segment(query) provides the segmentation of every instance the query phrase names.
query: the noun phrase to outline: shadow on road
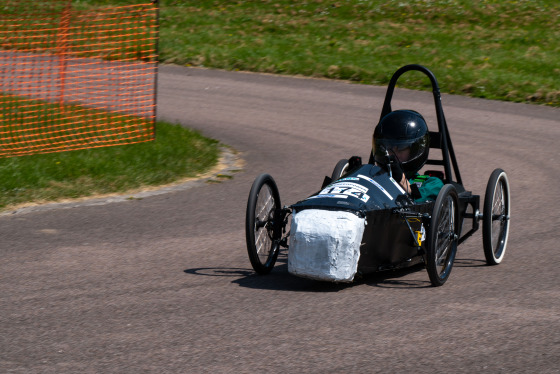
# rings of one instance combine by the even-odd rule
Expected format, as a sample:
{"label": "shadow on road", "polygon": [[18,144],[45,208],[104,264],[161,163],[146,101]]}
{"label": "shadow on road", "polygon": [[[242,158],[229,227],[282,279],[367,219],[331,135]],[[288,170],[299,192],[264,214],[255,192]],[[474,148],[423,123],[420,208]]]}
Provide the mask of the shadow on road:
{"label": "shadow on road", "polygon": [[[214,277],[233,277],[232,283],[237,284],[242,287],[256,289],[299,292],[338,292],[350,287],[364,285],[381,288],[411,289],[431,287],[424,265],[420,264],[409,268],[394,270],[387,270],[364,275],[357,275],[353,283],[335,283],[319,281],[298,277],[288,273],[287,254],[283,252],[279,255],[276,264],[271,273],[264,275],[257,274],[250,268],[226,268],[212,267],[187,269],[183,271],[187,274]],[[457,267],[482,267],[487,266],[485,260],[466,258],[457,258],[453,265]],[[421,272],[426,274],[425,279],[410,279],[410,274]]]}
{"label": "shadow on road", "polygon": [[430,284],[427,275],[425,280],[409,279],[407,277],[414,273],[425,271],[423,263],[410,267],[401,269],[380,271],[378,272],[365,275],[358,282],[371,286],[381,288],[400,288],[404,289],[419,288],[426,288],[430,287]]}
{"label": "shadow on road", "polygon": [[478,259],[456,258],[454,262],[454,266],[457,267],[483,267],[487,266],[487,264],[485,260]]}
{"label": "shadow on road", "polygon": [[[184,273],[194,275],[216,277],[227,277],[234,278],[231,282],[247,288],[269,290],[300,292],[338,292],[353,287],[364,285],[381,288],[409,289],[426,288],[431,287],[428,276],[422,264],[403,269],[381,271],[356,277],[353,283],[335,283],[319,281],[298,277],[288,273],[287,254],[281,253],[273,270],[268,275],[258,275],[250,268],[236,268],[214,267],[186,269]],[[456,259],[456,266],[468,267],[486,266],[484,261],[472,259]],[[427,275],[421,279],[411,279],[412,274],[419,272]]]}
{"label": "shadow on road", "polygon": [[252,269],[246,268],[197,268],[183,270],[188,274],[218,277],[233,277],[232,283],[237,284],[242,287],[256,289],[299,292],[337,292],[353,284],[347,284],[323,282],[297,277],[288,273],[287,264],[280,264],[275,266],[271,273],[264,275],[256,274]]}

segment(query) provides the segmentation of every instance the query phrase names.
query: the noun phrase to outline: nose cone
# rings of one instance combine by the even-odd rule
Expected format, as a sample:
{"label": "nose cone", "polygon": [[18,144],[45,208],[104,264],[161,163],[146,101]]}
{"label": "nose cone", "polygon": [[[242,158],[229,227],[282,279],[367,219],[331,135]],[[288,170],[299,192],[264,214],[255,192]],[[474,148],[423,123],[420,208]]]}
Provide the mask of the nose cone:
{"label": "nose cone", "polygon": [[351,282],[356,274],[358,262],[360,255],[360,245],[365,227],[365,218],[361,218],[351,212],[325,210],[307,209],[293,215],[292,220],[290,239],[290,249],[288,253],[288,272],[298,276],[319,280],[339,282]]}

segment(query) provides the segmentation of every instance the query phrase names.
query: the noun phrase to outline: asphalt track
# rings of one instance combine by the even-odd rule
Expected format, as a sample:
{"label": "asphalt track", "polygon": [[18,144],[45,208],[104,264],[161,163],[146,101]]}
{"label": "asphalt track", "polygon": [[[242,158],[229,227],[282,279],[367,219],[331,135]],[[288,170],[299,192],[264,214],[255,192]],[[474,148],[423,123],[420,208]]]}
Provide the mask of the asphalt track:
{"label": "asphalt track", "polygon": [[[485,266],[480,232],[460,246],[452,276],[443,287],[431,288],[425,270],[380,273],[351,285],[331,285],[297,278],[288,274],[285,253],[269,276],[256,276],[251,269],[245,250],[244,223],[246,201],[253,178],[266,171],[277,180],[284,205],[315,192],[340,158],[369,154],[372,130],[380,112],[385,88],[330,81],[162,66],[159,75],[158,117],[196,128],[234,148],[245,162],[243,170],[219,183],[205,183],[159,195],[97,205],[78,205],[69,209],[54,208],[0,216],[0,373],[459,373],[560,373],[560,283],[559,160],[560,109],[443,95],[443,105],[466,188],[482,196],[492,169],[502,167],[509,175],[512,197],[512,216],[509,242],[504,262],[496,267]],[[417,109],[434,123],[431,93],[397,90],[392,107]],[[442,87],[446,77],[438,77]]]}

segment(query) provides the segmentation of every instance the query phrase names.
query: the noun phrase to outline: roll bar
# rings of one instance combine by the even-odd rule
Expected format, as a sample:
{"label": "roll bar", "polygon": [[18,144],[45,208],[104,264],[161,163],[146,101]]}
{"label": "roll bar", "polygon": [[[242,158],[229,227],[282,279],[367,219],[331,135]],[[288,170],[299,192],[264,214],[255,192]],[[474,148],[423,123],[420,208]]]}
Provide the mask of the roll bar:
{"label": "roll bar", "polygon": [[[462,181],[453,148],[447,125],[443,111],[440,92],[436,77],[429,69],[421,65],[415,64],[411,64],[399,68],[393,75],[389,83],[386,94],[380,118],[381,119],[392,111],[391,102],[396,84],[401,75],[409,71],[418,71],[423,73],[430,79],[434,100],[438,126],[438,131],[429,131],[430,135],[430,148],[441,149],[442,155],[442,160],[428,159],[426,164],[439,165],[443,165],[444,169],[444,182],[449,183],[453,182],[453,175],[457,178],[454,182],[462,185]],[[373,159],[373,155],[370,158],[370,164]],[[452,175],[451,164],[453,167],[453,173]]]}

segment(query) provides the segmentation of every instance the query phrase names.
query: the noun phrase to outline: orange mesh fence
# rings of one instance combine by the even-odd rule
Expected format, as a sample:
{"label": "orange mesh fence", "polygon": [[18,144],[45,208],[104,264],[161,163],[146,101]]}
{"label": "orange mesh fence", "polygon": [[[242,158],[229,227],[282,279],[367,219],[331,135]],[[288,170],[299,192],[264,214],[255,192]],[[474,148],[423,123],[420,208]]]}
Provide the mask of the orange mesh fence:
{"label": "orange mesh fence", "polygon": [[153,3],[107,8],[86,12],[74,10],[69,0],[8,0],[0,16],[0,158],[27,154],[54,152],[141,142],[155,139],[155,98],[157,67],[157,3]]}

